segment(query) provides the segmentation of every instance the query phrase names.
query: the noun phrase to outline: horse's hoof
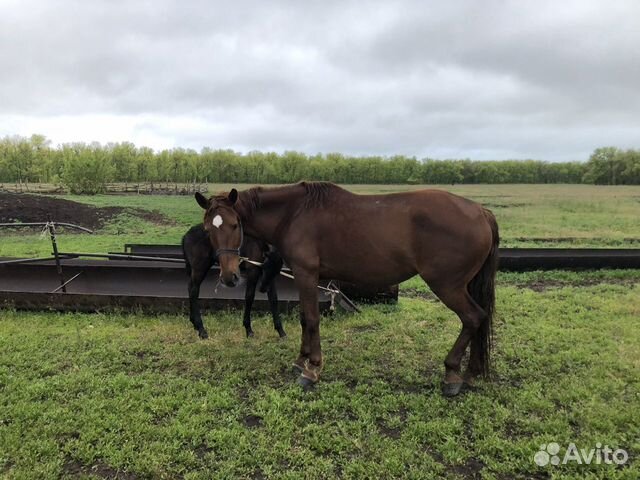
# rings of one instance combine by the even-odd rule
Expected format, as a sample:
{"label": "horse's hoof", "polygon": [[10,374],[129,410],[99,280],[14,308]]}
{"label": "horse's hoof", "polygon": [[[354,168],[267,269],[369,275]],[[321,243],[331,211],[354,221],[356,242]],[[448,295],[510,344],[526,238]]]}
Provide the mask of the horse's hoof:
{"label": "horse's hoof", "polygon": [[278,332],[280,339],[284,339],[288,336],[287,335],[283,330]]}
{"label": "horse's hoof", "polygon": [[246,334],[247,338],[253,338],[254,336],[254,332],[252,331],[248,331]]}
{"label": "horse's hoof", "polygon": [[472,383],[464,382],[460,391],[460,393],[475,392],[479,390],[479,389],[476,385]]}
{"label": "horse's hoof", "polygon": [[201,340],[202,338],[203,340],[208,338],[208,334],[206,330],[203,329],[199,331],[198,334]]}
{"label": "horse's hoof", "polygon": [[291,369],[292,373],[297,376],[301,374],[304,370],[301,366],[295,363],[293,363]]}
{"label": "horse's hoof", "polygon": [[443,396],[448,397],[453,397],[459,394],[462,388],[463,384],[463,382],[459,382],[461,383],[443,383],[442,390],[442,392]]}
{"label": "horse's hoof", "polygon": [[302,388],[304,392],[312,391],[315,387],[315,382],[314,382],[310,379],[304,376],[300,375],[298,378],[297,382]]}

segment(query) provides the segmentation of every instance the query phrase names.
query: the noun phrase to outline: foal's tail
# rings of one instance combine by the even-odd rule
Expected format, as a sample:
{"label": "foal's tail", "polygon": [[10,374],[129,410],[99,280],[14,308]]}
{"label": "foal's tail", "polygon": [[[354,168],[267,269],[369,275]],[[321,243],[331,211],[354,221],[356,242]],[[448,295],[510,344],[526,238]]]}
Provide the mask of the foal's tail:
{"label": "foal's tail", "polygon": [[191,267],[189,260],[189,256],[187,254],[185,242],[186,242],[187,234],[185,234],[182,238],[181,244],[185,266],[187,274],[187,276],[191,277],[192,270]]}
{"label": "foal's tail", "polygon": [[468,291],[476,303],[483,309],[486,314],[485,319],[477,331],[475,336],[472,341],[475,348],[479,353],[481,370],[482,375],[486,377],[489,375],[490,367],[490,356],[493,340],[493,319],[495,308],[495,277],[498,266],[499,254],[499,231],[497,222],[492,212],[488,209],[484,209],[484,214],[491,228],[492,234],[492,245],[489,254],[480,270],[468,285]]}
{"label": "foal's tail", "polygon": [[266,258],[262,267],[262,276],[259,291],[262,293],[266,293],[282,270],[283,264],[283,259],[277,251],[273,251],[266,254]]}

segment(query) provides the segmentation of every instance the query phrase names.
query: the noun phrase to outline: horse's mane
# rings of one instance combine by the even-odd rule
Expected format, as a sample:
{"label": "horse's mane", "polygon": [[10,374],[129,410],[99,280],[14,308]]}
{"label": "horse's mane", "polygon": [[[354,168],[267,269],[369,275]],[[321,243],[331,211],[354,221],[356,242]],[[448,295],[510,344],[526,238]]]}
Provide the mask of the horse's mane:
{"label": "horse's mane", "polygon": [[227,201],[229,194],[229,192],[218,192],[218,193],[211,196],[209,200],[214,200],[217,202],[223,202]]}
{"label": "horse's mane", "polygon": [[257,210],[259,210],[265,201],[265,197],[270,194],[286,197],[288,193],[294,193],[298,187],[304,187],[304,195],[299,208],[305,209],[320,208],[325,207],[331,196],[331,192],[342,189],[336,185],[329,182],[308,182],[304,181],[296,184],[270,188],[258,187],[254,187],[244,191],[240,197],[244,213],[248,218]]}
{"label": "horse's mane", "polygon": [[339,187],[329,182],[301,182],[298,185],[305,187],[306,193],[304,204],[304,208],[318,208],[324,207],[330,195],[331,191]]}
{"label": "horse's mane", "polygon": [[253,187],[240,193],[239,200],[238,202],[241,206],[244,216],[251,217],[254,213],[254,212],[260,208],[260,200],[259,193],[263,190],[263,187]]}

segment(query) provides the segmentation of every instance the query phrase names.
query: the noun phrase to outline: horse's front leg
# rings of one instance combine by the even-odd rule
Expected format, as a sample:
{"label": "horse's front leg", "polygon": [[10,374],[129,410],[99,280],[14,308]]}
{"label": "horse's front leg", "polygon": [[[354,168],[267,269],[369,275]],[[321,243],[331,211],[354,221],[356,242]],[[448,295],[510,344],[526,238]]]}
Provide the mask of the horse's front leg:
{"label": "horse's front leg", "polygon": [[318,303],[318,273],[310,270],[294,268],[295,280],[299,293],[301,308],[301,316],[302,337],[300,354],[294,365],[301,370],[298,383],[305,388],[312,386],[318,381],[323,366],[319,326],[320,319]]}
{"label": "horse's front leg", "polygon": [[305,365],[308,360],[310,352],[306,338],[306,323],[304,313],[301,308],[300,315],[301,337],[301,345],[300,352],[298,358],[294,361],[293,365],[294,373],[297,375],[301,374],[304,371]]}

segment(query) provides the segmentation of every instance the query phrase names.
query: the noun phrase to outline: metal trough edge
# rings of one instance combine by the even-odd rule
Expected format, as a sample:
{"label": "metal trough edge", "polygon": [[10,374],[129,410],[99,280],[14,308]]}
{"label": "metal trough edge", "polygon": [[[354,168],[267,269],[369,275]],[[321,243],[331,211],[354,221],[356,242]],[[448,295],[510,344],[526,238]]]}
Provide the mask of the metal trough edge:
{"label": "metal trough edge", "polygon": [[[159,313],[188,311],[187,276],[183,265],[163,262],[105,261],[72,259],[61,261],[66,281],[78,275],[76,279],[67,284],[67,293],[60,292],[52,293],[60,284],[54,261],[43,261],[26,264],[0,264],[0,303],[20,309],[37,310],[78,311],[137,310]],[[232,289],[221,287],[216,290],[217,269],[215,266],[202,284],[200,303],[202,311],[244,308],[245,287],[241,285]],[[293,281],[280,276],[277,280],[279,312],[290,312],[300,303]],[[269,311],[269,303],[265,294],[256,291],[254,311]],[[330,309],[331,298],[321,292],[319,296],[320,310]]]}

